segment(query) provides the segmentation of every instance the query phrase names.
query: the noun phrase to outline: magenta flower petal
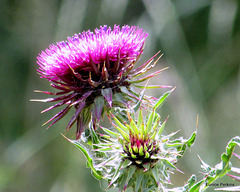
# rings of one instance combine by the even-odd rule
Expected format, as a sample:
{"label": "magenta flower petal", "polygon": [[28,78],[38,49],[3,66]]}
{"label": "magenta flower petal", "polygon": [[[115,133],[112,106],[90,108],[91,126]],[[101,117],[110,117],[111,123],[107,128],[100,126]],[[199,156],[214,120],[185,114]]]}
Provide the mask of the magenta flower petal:
{"label": "magenta flower petal", "polygon": [[101,71],[104,62],[107,70],[111,73],[116,73],[124,67],[127,62],[136,60],[140,53],[147,35],[142,29],[134,26],[130,27],[126,25],[121,28],[115,24],[113,31],[110,27],[104,26],[95,30],[95,33],[89,31],[76,35],[72,37],[68,37],[68,41],[50,45],[49,48],[42,52],[37,58],[37,62],[40,66],[39,71],[42,77],[52,80],[59,81],[59,80],[64,81],[63,78],[67,78],[69,84],[72,81],[68,76],[73,73],[80,74],[84,80],[90,71],[100,78]]}

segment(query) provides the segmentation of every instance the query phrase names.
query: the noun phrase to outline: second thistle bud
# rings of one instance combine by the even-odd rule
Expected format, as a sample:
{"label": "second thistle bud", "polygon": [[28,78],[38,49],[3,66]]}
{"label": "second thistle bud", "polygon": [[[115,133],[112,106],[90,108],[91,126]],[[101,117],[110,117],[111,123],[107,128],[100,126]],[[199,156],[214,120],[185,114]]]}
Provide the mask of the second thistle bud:
{"label": "second thistle bud", "polygon": [[109,187],[119,188],[121,192],[124,191],[128,188],[132,188],[134,192],[151,191],[164,191],[166,183],[170,183],[170,175],[173,170],[179,170],[174,166],[178,160],[182,155],[187,147],[189,147],[193,144],[195,137],[195,133],[187,140],[180,138],[176,140],[170,140],[170,137],[174,135],[173,133],[168,136],[161,135],[167,121],[160,122],[160,115],[156,113],[156,109],[161,106],[171,92],[171,90],[162,96],[154,105],[147,115],[143,115],[141,107],[136,120],[136,111],[124,111],[120,115],[119,113],[115,116],[112,114],[111,122],[116,130],[114,131],[102,127],[103,131],[108,135],[101,135],[103,140],[95,145],[98,149],[95,151],[105,153],[95,161],[96,165],[97,171],[104,172],[102,175],[109,181]]}

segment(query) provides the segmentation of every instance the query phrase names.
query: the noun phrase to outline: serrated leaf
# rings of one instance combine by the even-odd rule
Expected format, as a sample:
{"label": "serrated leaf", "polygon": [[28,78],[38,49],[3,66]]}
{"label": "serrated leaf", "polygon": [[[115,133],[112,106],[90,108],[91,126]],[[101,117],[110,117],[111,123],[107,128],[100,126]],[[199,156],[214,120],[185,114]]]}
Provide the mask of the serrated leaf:
{"label": "serrated leaf", "polygon": [[[205,163],[200,159],[202,166],[206,171],[206,173],[204,174],[209,175],[203,179],[196,184],[191,188],[190,192],[194,192],[200,189],[200,187],[204,187],[203,191],[204,190],[212,183],[217,179],[227,174],[227,172],[231,170],[231,166],[230,159],[232,157],[233,151],[236,145],[239,145],[240,147],[240,137],[239,136],[232,138],[229,142],[226,148],[226,152],[221,155],[221,159],[222,159],[221,163],[220,163],[214,167],[216,168],[211,168],[210,166]],[[205,185],[206,182],[209,185]],[[204,184],[204,186],[201,185]]]}
{"label": "serrated leaf", "polygon": [[99,171],[96,170],[93,164],[93,160],[89,154],[88,150],[80,143],[79,142],[75,140],[71,140],[67,138],[64,135],[65,139],[66,139],[76,146],[83,154],[87,161],[88,166],[90,167],[94,176],[98,179],[102,179],[104,178]]}
{"label": "serrated leaf", "polygon": [[187,182],[183,187],[179,187],[166,190],[169,192],[189,192],[189,189],[195,184],[196,180],[196,176],[194,175],[192,175]]}

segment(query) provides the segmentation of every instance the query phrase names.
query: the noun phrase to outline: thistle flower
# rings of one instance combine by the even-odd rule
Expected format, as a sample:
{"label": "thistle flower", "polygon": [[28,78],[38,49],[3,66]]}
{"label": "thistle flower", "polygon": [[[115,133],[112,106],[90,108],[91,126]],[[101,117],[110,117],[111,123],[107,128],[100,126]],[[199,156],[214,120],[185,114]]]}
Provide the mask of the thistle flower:
{"label": "thistle flower", "polygon": [[128,187],[132,187],[134,191],[164,191],[166,184],[170,184],[170,174],[172,170],[178,170],[175,165],[186,149],[186,148],[191,146],[194,142],[196,133],[193,133],[191,137],[187,140],[181,138],[174,140],[169,140],[175,133],[166,136],[162,135],[162,132],[166,123],[166,119],[163,123],[161,123],[159,114],[156,113],[156,109],[161,106],[171,92],[171,90],[162,96],[156,103],[148,115],[144,119],[141,108],[139,111],[138,117],[136,120],[133,113],[127,115],[128,119],[127,123],[122,123],[123,121],[119,117],[112,115],[112,123],[116,130],[116,132],[110,130],[102,127],[103,131],[108,135],[102,135],[104,139],[103,141],[95,145],[98,148],[94,151],[102,152],[106,155],[108,153],[107,157],[98,159],[99,165],[94,167],[101,172],[106,172],[104,177],[108,179],[109,187],[113,186],[125,191]]}
{"label": "thistle flower", "polygon": [[[92,119],[94,125],[98,122],[104,113],[110,108],[117,106],[127,106],[129,100],[138,100],[138,94],[129,89],[131,84],[141,88],[138,84],[160,73],[161,69],[143,78],[138,77],[151,69],[155,65],[157,61],[150,65],[159,52],[140,67],[133,69],[134,66],[143,52],[144,43],[148,34],[141,29],[134,26],[130,27],[126,25],[122,27],[115,25],[112,31],[111,27],[101,26],[100,29],[95,29],[95,33],[87,31],[72,37],[68,37],[67,41],[58,42],[57,45],[51,44],[49,48],[41,52],[37,58],[37,62],[40,67],[38,70],[42,78],[46,79],[50,82],[52,87],[59,91],[55,93],[44,91],[35,91],[51,95],[54,95],[58,97],[36,101],[49,102],[59,102],[41,112],[45,112],[64,105],[66,107],[46,122],[45,124],[52,122],[49,127],[53,125],[67,114],[70,108],[75,107],[76,111],[66,127],[67,132],[77,121],[77,125],[76,138],[80,138],[82,132]],[[157,85],[148,88],[164,87]]]}

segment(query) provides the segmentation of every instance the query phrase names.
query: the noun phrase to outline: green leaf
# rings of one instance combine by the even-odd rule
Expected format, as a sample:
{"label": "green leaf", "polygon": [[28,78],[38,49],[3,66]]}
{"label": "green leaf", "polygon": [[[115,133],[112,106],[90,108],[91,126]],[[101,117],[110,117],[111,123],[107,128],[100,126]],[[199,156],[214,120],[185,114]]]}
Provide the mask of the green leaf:
{"label": "green leaf", "polygon": [[112,116],[116,124],[123,132],[128,133],[129,129],[122,124],[118,119],[118,118],[113,115]]}
{"label": "green leaf", "polygon": [[156,134],[158,133],[158,129],[157,128],[159,125],[160,120],[160,116],[158,116],[156,120],[154,122],[152,129],[153,131],[151,136],[150,134],[150,138],[152,139],[155,139]]}
{"label": "green leaf", "polygon": [[162,159],[163,164],[172,169],[176,169],[175,170],[177,169],[172,163],[165,159]]}
{"label": "green leaf", "polygon": [[152,129],[153,124],[153,120],[155,116],[155,110],[153,107],[153,110],[148,117],[147,126],[146,124],[147,130],[146,128],[147,133],[146,134],[150,132]]}
{"label": "green leaf", "polygon": [[138,128],[133,119],[130,119],[130,126],[134,131],[134,133],[138,135],[139,133],[139,132]]}
{"label": "green leaf", "polygon": [[185,189],[188,191],[189,188],[195,184],[196,180],[196,176],[194,175],[192,175],[189,180],[188,179],[187,185],[184,186],[184,190]]}
{"label": "green leaf", "polygon": [[172,88],[172,86],[156,85],[151,85],[145,86],[133,84],[135,87],[140,88],[152,89],[159,88]]}
{"label": "green leaf", "polygon": [[200,192],[200,189],[201,185],[205,183],[205,182],[206,181],[202,180],[200,181],[194,185],[190,188],[189,192]]}
{"label": "green leaf", "polygon": [[136,112],[140,107],[143,99],[144,98],[144,94],[146,89],[145,90],[146,85],[143,90],[140,94],[139,99],[136,104],[137,105],[133,106],[133,110]]}
{"label": "green leaf", "polygon": [[196,130],[187,141],[186,143],[188,147],[190,147],[194,144],[196,137]]}
{"label": "green leaf", "polygon": [[123,189],[124,189],[125,186],[127,182],[128,176],[128,171],[127,171],[123,172],[123,173],[118,180],[118,188]]}
{"label": "green leaf", "polygon": [[139,192],[138,191],[141,185],[141,183],[143,179],[143,174],[140,172],[138,172],[136,176],[136,181],[135,188],[135,192]]}
{"label": "green leaf", "polygon": [[120,170],[124,162],[122,162],[124,161],[120,162],[118,167],[115,172],[108,186],[109,189],[113,184],[119,177],[121,173],[121,170]]}
{"label": "green leaf", "polygon": [[93,144],[97,144],[100,143],[99,139],[94,129],[93,128],[93,127],[90,123],[89,128],[92,138]]}
{"label": "green leaf", "polygon": [[116,93],[114,94],[113,95],[113,102],[115,103],[124,104],[122,105],[127,106],[127,102],[122,93]]}
{"label": "green leaf", "polygon": [[90,167],[94,176],[98,179],[102,179],[104,178],[100,172],[101,171],[97,171],[94,166],[93,164],[93,160],[89,154],[88,150],[80,143],[76,140],[71,140],[67,138],[64,136],[62,136],[76,146],[83,154],[85,157],[87,161],[88,166]]}
{"label": "green leaf", "polygon": [[[226,152],[221,155],[221,163],[217,164],[214,169],[200,159],[202,168],[206,171],[204,178],[193,186],[191,187],[190,192],[198,192],[200,188],[203,188],[203,191],[208,188],[208,186],[220,177],[222,177],[228,173],[231,169],[231,164],[230,160],[232,156],[233,152],[234,149],[236,145],[240,146],[240,138],[238,135],[230,140],[226,148]],[[188,140],[191,141],[191,140],[192,139]],[[206,184],[207,182],[207,186]]]}
{"label": "green leaf", "polygon": [[156,111],[157,108],[162,106],[162,105],[170,94],[172,92],[174,92],[172,91],[176,88],[173,88],[173,89],[163,94],[156,103],[153,107],[153,109],[155,109]]}
{"label": "green leaf", "polygon": [[142,189],[143,187],[142,191],[146,189],[146,186],[148,188],[147,184],[149,180],[149,176],[150,178],[149,174],[142,174],[144,175],[142,181]]}
{"label": "green leaf", "polygon": [[164,121],[159,129],[157,134],[158,134],[160,138],[162,133],[162,132],[164,129],[168,119],[168,116],[165,121]]}
{"label": "green leaf", "polygon": [[102,127],[101,128],[101,129],[113,138],[116,138],[117,139],[119,135],[118,134],[118,133],[112,131],[106,128]]}
{"label": "green leaf", "polygon": [[205,172],[209,172],[213,169],[211,167],[200,158],[200,156],[198,156],[199,159],[201,163],[201,168],[205,170]]}
{"label": "green leaf", "polygon": [[130,165],[131,165],[132,162],[130,160],[126,159],[123,161],[123,163],[121,167],[121,169],[125,169],[126,168]]}
{"label": "green leaf", "polygon": [[158,169],[156,165],[151,171],[156,184],[158,184],[159,178],[160,178],[158,174]]}
{"label": "green leaf", "polygon": [[[182,187],[173,188],[167,191],[176,192],[189,192],[191,187],[193,187],[193,186],[196,182],[196,176],[194,175],[192,175],[185,185]],[[193,191],[197,189],[192,189]],[[198,192],[200,191],[196,191],[194,192]]]}
{"label": "green leaf", "polygon": [[141,107],[139,111],[138,118],[137,127],[140,128],[141,123],[142,125],[143,119],[142,110]]}
{"label": "green leaf", "polygon": [[117,126],[114,127],[117,129],[117,130],[122,136],[125,140],[129,142],[129,138],[128,134],[123,131],[122,129]]}
{"label": "green leaf", "polygon": [[131,166],[127,169],[129,169],[128,172],[127,180],[126,181],[125,185],[127,185],[127,184],[132,177],[136,170],[137,169],[136,166]]}
{"label": "green leaf", "polygon": [[[138,94],[134,93],[136,92],[132,93],[125,87],[120,87],[121,92],[125,94],[131,98],[135,99],[137,101],[139,101]],[[129,99],[131,100],[133,99]]]}

